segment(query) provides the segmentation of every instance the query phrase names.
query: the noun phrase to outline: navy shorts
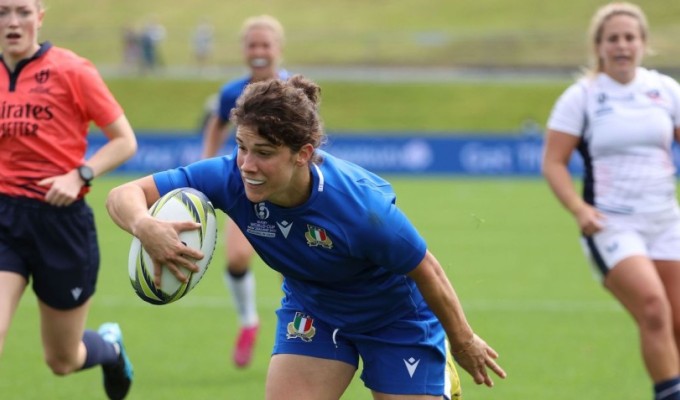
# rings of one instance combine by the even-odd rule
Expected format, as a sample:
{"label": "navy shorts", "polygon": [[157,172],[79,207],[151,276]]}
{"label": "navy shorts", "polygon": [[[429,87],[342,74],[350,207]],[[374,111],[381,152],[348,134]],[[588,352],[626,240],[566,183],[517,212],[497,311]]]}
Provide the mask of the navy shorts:
{"label": "navy shorts", "polygon": [[446,370],[446,354],[445,333],[439,321],[428,308],[421,308],[418,313],[407,315],[385,327],[368,332],[352,333],[334,328],[290,302],[288,297],[287,305],[277,311],[278,320],[273,354],[294,354],[341,361],[357,367],[361,357],[363,367],[361,378],[367,388],[383,393],[444,396],[446,388],[450,390],[451,384],[446,381],[451,379]]}
{"label": "navy shorts", "polygon": [[65,310],[80,306],[94,294],[99,267],[99,251],[93,212],[83,199],[65,207],[56,207],[35,199],[11,197],[0,195],[0,270],[18,273],[25,277],[29,282],[32,278],[33,289],[40,300],[52,307]]}

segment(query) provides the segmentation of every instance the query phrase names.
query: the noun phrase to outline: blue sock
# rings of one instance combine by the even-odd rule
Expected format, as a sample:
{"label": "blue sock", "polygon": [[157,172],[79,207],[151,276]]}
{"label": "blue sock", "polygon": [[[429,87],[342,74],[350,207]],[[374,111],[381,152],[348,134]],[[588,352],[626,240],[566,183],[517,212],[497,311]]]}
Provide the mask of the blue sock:
{"label": "blue sock", "polygon": [[104,340],[97,332],[90,330],[85,330],[82,340],[86,348],[86,353],[87,353],[85,362],[81,369],[87,369],[97,365],[113,364],[117,362],[119,356],[114,345]]}
{"label": "blue sock", "polygon": [[655,400],[680,400],[680,376],[658,383],[654,385]]}

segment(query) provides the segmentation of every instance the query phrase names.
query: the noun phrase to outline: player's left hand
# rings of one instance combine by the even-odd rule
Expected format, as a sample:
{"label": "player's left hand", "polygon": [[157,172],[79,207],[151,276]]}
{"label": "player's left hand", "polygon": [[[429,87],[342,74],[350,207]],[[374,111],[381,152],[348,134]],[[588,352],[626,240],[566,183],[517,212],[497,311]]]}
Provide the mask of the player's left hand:
{"label": "player's left hand", "polygon": [[46,178],[38,182],[38,186],[50,186],[45,196],[45,201],[50,204],[55,206],[62,207],[70,205],[77,199],[81,189],[84,184],[75,169],[65,174]]}
{"label": "player's left hand", "polygon": [[497,375],[503,379],[507,376],[506,372],[495,361],[498,357],[498,353],[485,342],[485,341],[475,334],[471,342],[462,349],[451,349],[452,354],[457,363],[471,375],[475,383],[480,384],[484,384],[489,387],[493,387],[494,383],[488,373],[487,368],[491,370]]}

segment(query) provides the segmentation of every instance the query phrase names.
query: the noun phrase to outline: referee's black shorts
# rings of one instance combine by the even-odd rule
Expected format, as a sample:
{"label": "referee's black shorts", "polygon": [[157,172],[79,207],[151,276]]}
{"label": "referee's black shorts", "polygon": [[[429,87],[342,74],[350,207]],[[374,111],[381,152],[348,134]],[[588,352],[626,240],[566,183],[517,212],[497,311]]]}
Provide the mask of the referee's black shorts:
{"label": "referee's black shorts", "polygon": [[42,301],[52,307],[65,310],[80,306],[94,294],[99,267],[100,256],[93,212],[84,200],[79,200],[66,207],[56,207],[35,199],[0,195],[0,271],[9,271],[19,273],[32,283],[33,290]]}

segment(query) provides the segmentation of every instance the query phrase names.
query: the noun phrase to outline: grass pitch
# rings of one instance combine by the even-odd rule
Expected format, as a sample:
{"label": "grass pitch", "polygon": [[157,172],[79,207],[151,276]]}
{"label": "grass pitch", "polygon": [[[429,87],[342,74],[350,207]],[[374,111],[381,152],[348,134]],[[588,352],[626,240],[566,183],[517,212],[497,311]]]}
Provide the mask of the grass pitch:
{"label": "grass pitch", "polygon": [[[590,19],[596,8],[608,0],[573,0],[568,3],[539,0],[524,0],[517,2],[498,0],[454,1],[426,0],[353,1],[345,0],[326,0],[322,2],[306,0],[195,0],[189,3],[158,0],[97,0],[96,6],[88,6],[80,0],[46,0],[47,14],[40,38],[73,49],[99,64],[116,65],[122,61],[122,33],[124,27],[140,28],[153,19],[166,27],[167,35],[160,48],[164,65],[195,65],[191,48],[193,31],[199,21],[208,20],[215,27],[215,49],[210,65],[240,65],[239,30],[245,17],[267,13],[280,19],[286,30],[286,65],[425,65],[454,66],[582,66],[587,60],[586,33]],[[659,66],[677,67],[680,3],[672,1],[637,0],[648,16],[651,27],[651,44],[659,53],[650,61]]]}
{"label": "grass pitch", "polygon": [[[633,322],[614,300],[593,280],[579,249],[575,224],[557,204],[542,180],[396,178],[391,179],[398,194],[398,202],[428,241],[429,246],[445,268],[462,301],[473,328],[500,353],[500,362],[510,376],[505,380],[496,379],[496,388],[477,387],[465,372],[461,370],[465,399],[639,399],[649,397],[649,384],[640,360]],[[257,279],[258,307],[263,322],[253,366],[242,371],[232,366],[231,351],[236,332],[236,315],[222,282],[223,248],[219,246],[206,276],[188,296],[166,307],[146,304],[134,294],[127,277],[127,254],[131,238],[111,222],[103,207],[107,190],[125,180],[121,177],[98,179],[88,200],[96,212],[102,256],[99,284],[87,326],[96,329],[99,324],[113,319],[122,325],[127,348],[135,367],[135,378],[129,400],[184,399],[261,399],[273,337],[274,313],[280,298],[280,278],[259,261],[253,265]],[[105,399],[99,368],[60,378],[52,376],[42,361],[35,296],[28,288],[9,333],[0,366],[0,397],[4,400],[82,399]],[[372,398],[357,376],[343,399],[368,399]]]}
{"label": "grass pitch", "polygon": [[[439,135],[454,134],[483,134],[488,131],[497,134],[520,134],[522,126],[529,119],[541,125],[546,121],[554,102],[570,82],[539,83],[417,83],[356,83],[318,82],[322,90],[321,114],[327,131],[339,131],[360,134],[367,131],[401,134],[417,132]],[[109,79],[107,83],[122,106],[133,127],[137,130],[155,130],[198,134],[198,126],[202,120],[205,99],[219,90],[224,81],[180,80],[165,80],[145,78],[125,79]]]}

